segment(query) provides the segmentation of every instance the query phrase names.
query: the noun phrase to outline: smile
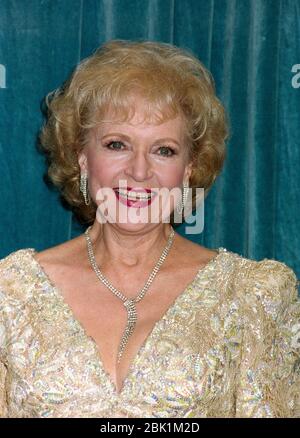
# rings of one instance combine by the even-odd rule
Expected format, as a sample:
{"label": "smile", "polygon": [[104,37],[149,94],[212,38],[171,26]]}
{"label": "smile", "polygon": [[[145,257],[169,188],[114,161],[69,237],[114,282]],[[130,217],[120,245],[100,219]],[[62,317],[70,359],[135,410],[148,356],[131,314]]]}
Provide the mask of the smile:
{"label": "smile", "polygon": [[149,189],[142,191],[129,190],[123,189],[119,189],[115,188],[114,191],[118,200],[119,201],[124,205],[128,206],[129,207],[135,207],[137,208],[146,207],[150,205],[156,195],[156,193],[152,191],[149,191]]}

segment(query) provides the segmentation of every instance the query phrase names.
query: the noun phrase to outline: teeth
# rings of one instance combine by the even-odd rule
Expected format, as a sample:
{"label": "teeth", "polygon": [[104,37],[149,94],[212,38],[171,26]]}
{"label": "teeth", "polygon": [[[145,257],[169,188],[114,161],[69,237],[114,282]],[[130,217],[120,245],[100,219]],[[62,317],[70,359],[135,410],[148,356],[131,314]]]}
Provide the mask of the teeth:
{"label": "teeth", "polygon": [[131,192],[124,189],[120,189],[116,191],[120,194],[120,195],[125,197],[129,200],[147,200],[151,199],[152,195],[150,192],[150,194],[142,193]]}
{"label": "teeth", "polygon": [[127,194],[127,190],[123,189],[120,189],[116,190],[118,193],[124,196],[128,195]]}

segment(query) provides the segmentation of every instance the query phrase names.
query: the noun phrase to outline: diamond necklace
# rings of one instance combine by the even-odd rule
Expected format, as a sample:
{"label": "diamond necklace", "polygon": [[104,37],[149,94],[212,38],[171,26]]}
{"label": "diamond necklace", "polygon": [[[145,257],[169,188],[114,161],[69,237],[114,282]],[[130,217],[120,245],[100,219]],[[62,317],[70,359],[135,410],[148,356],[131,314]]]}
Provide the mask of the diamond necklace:
{"label": "diamond necklace", "polygon": [[103,275],[98,266],[95,259],[93,248],[89,233],[91,226],[89,226],[85,232],[85,236],[86,238],[88,255],[90,263],[98,278],[114,295],[121,299],[127,311],[127,323],[119,345],[118,356],[118,363],[119,363],[129,339],[132,334],[136,324],[137,318],[136,303],[141,300],[149,289],[161,266],[165,260],[169,252],[174,239],[175,232],[171,225],[171,231],[166,245],[158,261],[149,276],[144,286],[135,298],[128,298],[112,285],[108,279]]}

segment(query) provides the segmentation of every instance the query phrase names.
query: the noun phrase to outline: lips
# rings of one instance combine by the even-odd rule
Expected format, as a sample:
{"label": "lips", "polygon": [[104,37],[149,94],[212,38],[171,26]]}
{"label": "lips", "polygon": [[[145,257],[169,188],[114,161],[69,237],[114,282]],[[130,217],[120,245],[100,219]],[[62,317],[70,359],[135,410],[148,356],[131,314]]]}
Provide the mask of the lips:
{"label": "lips", "polygon": [[152,190],[148,188],[135,188],[127,187],[128,192],[129,191],[133,191],[139,193],[145,193],[143,192],[151,193]]}
{"label": "lips", "polygon": [[146,200],[150,199],[157,193],[149,189],[138,189],[126,188],[128,189],[122,188],[114,188],[114,191],[120,195],[134,201],[137,200]]}
{"label": "lips", "polygon": [[150,189],[130,188],[129,187],[126,189],[117,187],[113,189],[115,193],[118,200],[123,204],[129,207],[138,207],[136,208],[145,207],[150,205],[152,201],[156,194],[157,193]]}
{"label": "lips", "polygon": [[129,192],[142,193],[157,193],[151,189],[147,188],[141,188],[123,187],[114,187],[113,190],[125,190]]}

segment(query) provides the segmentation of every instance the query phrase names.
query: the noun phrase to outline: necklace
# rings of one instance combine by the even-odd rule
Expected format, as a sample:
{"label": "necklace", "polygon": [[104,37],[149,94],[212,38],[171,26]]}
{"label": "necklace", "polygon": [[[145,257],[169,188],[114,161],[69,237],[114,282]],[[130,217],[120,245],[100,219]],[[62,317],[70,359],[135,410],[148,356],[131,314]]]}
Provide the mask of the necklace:
{"label": "necklace", "polygon": [[118,363],[119,363],[129,339],[132,334],[136,324],[137,318],[136,305],[144,296],[149,289],[153,281],[166,258],[173,242],[175,233],[173,227],[171,227],[171,231],[166,245],[158,261],[149,276],[145,284],[139,293],[135,298],[129,299],[113,286],[107,278],[103,275],[98,266],[95,259],[93,248],[89,233],[91,226],[89,226],[85,232],[85,236],[86,238],[88,255],[90,263],[98,278],[114,295],[121,299],[127,311],[127,323],[119,345],[118,356]]}

